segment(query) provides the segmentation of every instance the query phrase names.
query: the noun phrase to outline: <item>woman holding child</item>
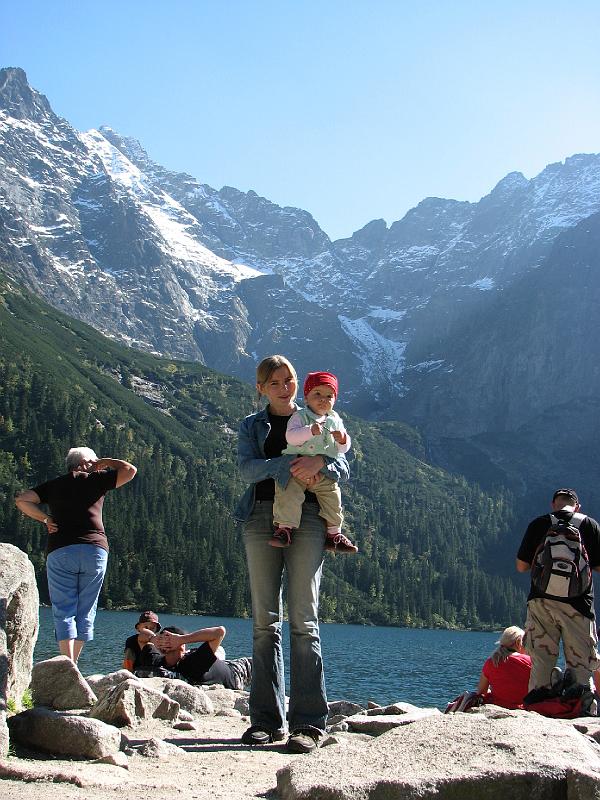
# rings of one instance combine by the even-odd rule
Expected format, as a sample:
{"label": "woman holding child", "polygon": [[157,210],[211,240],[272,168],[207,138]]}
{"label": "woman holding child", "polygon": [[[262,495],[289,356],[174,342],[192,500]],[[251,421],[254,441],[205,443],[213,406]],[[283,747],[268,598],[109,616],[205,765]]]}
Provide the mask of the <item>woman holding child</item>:
{"label": "woman holding child", "polygon": [[[324,732],[328,710],[326,698],[318,621],[318,603],[327,523],[319,515],[319,506],[310,490],[323,476],[336,481],[348,478],[348,465],[343,453],[334,458],[321,455],[281,455],[286,445],[287,422],[296,411],[297,375],[291,363],[284,356],[275,355],[264,359],[257,368],[256,384],[259,395],[267,400],[267,407],[248,417],[240,424],[238,462],[242,478],[250,484],[237,509],[236,516],[243,524],[252,599],[253,623],[253,675],[250,696],[251,727],[243,734],[242,742],[249,745],[259,745],[284,739],[286,730],[284,669],[281,636],[283,615],[282,590],[284,567],[287,574],[287,593],[290,634],[290,690],[288,751],[298,753],[309,752],[317,747]],[[272,546],[275,484],[284,489],[293,476],[309,488],[302,506],[301,520],[288,547]]]}

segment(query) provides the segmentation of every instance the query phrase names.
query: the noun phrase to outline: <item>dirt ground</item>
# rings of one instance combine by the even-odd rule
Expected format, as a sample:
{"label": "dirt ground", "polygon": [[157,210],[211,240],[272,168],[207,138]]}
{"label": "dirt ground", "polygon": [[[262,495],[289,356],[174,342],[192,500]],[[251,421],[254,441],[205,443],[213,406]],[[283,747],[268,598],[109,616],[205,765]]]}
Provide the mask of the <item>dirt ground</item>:
{"label": "dirt ground", "polygon": [[188,800],[220,800],[260,798],[276,800],[276,772],[294,759],[308,757],[287,754],[283,742],[259,748],[250,748],[240,744],[241,735],[249,723],[247,719],[222,716],[208,716],[195,720],[197,731],[178,731],[159,721],[134,729],[122,729],[135,751],[149,738],[154,737],[176,744],[181,748],[181,753],[159,758],[146,757],[136,752],[128,758],[128,769],[111,765],[38,756],[18,750],[0,764],[0,800],[125,800],[148,800],[149,796],[161,800],[184,798]]}

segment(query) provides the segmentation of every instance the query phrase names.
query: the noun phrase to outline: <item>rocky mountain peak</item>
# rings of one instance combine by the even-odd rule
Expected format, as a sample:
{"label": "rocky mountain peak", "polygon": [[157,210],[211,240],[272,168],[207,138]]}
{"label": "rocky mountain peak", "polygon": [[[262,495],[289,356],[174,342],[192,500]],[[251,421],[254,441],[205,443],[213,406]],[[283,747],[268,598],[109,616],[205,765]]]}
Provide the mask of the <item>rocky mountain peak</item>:
{"label": "rocky mountain peak", "polygon": [[362,245],[370,248],[378,246],[385,236],[388,230],[386,221],[383,219],[376,219],[368,223],[359,230],[352,234],[351,239],[353,243]]}
{"label": "rocky mountain peak", "polygon": [[102,136],[116,148],[129,160],[139,168],[143,170],[147,168],[152,163],[147,152],[136,138],[132,137],[123,136],[112,128],[110,126],[102,125],[98,129]]}
{"label": "rocky mountain peak", "polygon": [[31,119],[37,121],[53,113],[46,97],[30,87],[24,70],[17,67],[0,68],[0,109],[4,110],[11,116],[17,119]]}
{"label": "rocky mountain peak", "polygon": [[497,183],[488,196],[498,198],[505,198],[514,193],[526,188],[529,182],[525,176],[520,171],[514,171],[509,173]]}

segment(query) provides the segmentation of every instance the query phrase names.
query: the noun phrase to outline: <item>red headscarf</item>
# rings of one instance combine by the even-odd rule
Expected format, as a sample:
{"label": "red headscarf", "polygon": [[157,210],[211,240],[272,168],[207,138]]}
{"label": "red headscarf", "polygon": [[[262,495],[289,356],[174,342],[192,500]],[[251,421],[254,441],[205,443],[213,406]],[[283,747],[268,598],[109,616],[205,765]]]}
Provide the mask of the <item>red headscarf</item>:
{"label": "red headscarf", "polygon": [[334,374],[327,372],[312,372],[307,375],[305,380],[303,389],[305,398],[309,394],[311,390],[318,386],[324,385],[330,387],[333,391],[337,399],[338,391],[338,382],[337,378]]}

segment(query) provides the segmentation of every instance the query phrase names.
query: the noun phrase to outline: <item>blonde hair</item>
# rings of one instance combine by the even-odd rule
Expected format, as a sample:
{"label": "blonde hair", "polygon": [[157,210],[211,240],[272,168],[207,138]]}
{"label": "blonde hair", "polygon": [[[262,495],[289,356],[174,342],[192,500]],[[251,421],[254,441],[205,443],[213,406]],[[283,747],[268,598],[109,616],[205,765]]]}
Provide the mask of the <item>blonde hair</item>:
{"label": "blonde hair", "polygon": [[504,661],[514,652],[518,652],[518,649],[522,642],[524,635],[524,630],[517,626],[510,626],[504,630],[499,640],[496,644],[500,646],[494,652],[491,657],[495,666]]}
{"label": "blonde hair", "polygon": [[[256,371],[256,379],[257,387],[265,385],[269,380],[274,372],[281,367],[286,367],[290,372],[296,384],[296,392],[291,400],[295,400],[297,392],[298,378],[295,369],[289,360],[283,355],[276,354],[264,358],[258,365]],[[261,394],[257,390],[257,402],[260,402]]]}

